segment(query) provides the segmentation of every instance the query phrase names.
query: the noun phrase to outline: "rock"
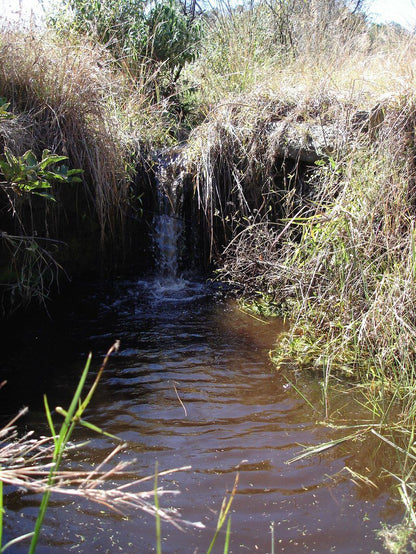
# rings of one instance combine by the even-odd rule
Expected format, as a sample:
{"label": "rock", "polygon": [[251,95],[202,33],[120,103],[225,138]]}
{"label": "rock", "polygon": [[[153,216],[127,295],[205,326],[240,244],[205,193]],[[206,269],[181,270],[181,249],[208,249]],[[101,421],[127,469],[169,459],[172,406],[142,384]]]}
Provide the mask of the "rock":
{"label": "rock", "polygon": [[336,151],[340,136],[339,125],[335,123],[322,125],[318,123],[295,122],[282,120],[272,124],[268,138],[271,152],[275,158],[291,159],[309,163],[313,163],[322,158],[331,155]]}
{"label": "rock", "polygon": [[331,155],[343,148],[356,136],[360,134],[368,134],[371,141],[376,139],[380,128],[383,123],[385,114],[385,106],[379,102],[375,107],[368,111],[360,110],[355,112],[351,117],[348,125],[340,121],[322,124],[315,121],[308,122],[285,119],[271,123],[267,133],[270,155],[276,158],[289,159],[309,163],[313,163],[320,159]]}

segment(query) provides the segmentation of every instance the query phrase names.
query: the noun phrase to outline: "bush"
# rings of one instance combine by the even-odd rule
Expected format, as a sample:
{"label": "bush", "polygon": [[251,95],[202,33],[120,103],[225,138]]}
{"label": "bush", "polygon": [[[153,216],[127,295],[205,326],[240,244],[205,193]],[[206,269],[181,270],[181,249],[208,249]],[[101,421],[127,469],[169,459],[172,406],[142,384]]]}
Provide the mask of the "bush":
{"label": "bush", "polygon": [[128,68],[132,76],[141,81],[143,67],[150,61],[157,66],[156,72],[169,75],[170,80],[176,81],[185,63],[193,59],[197,50],[200,33],[199,19],[196,15],[195,8],[190,12],[177,0],[164,0],[156,2],[153,6],[145,0],[108,0],[91,2],[87,0],[67,0],[63,8],[49,17],[49,24],[62,32],[68,33],[68,28],[77,34],[90,36],[99,43],[105,46],[118,62]]}

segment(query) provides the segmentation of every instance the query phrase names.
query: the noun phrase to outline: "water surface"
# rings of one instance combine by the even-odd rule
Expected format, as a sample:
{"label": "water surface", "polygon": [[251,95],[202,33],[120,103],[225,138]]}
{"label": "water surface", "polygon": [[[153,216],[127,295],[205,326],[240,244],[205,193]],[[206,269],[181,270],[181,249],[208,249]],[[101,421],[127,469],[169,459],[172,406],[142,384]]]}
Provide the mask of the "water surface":
{"label": "water surface", "polygon": [[[51,406],[68,403],[89,349],[94,353],[94,371],[115,339],[121,342],[120,352],[112,357],[86,418],[129,444],[122,459],[131,460],[130,479],[153,474],[156,460],[160,471],[190,464],[192,469],[161,479],[162,486],[180,491],[180,496],[161,498],[162,505],[178,507],[185,519],[204,522],[206,530],[187,528],[184,533],[162,523],[163,551],[171,553],[205,552],[212,537],[224,493],[231,491],[237,471],[241,475],[232,508],[231,553],[270,553],[273,527],[275,552],[384,552],[375,532],[382,521],[394,523],[400,520],[400,508],[391,498],[391,482],[377,477],[392,455],[366,443],[346,443],[310,458],[290,464],[286,463],[302,450],[300,445],[318,444],[350,432],[331,428],[324,422],[351,424],[365,416],[344,387],[323,406],[321,385],[317,376],[275,372],[267,355],[282,327],[282,322],[259,320],[238,310],[234,302],[223,298],[205,286],[183,280],[161,280],[125,281],[97,288],[91,286],[65,304],[64,315],[50,323],[29,321],[6,351],[1,368],[9,381],[8,392],[1,409],[3,416],[13,413],[25,402],[32,410],[23,423],[45,433],[41,394],[47,392]],[[155,548],[155,525],[151,516],[136,511],[115,515],[102,506],[66,498],[55,498],[47,517],[40,552],[152,552]],[[6,538],[32,530],[38,497],[14,491],[7,499]],[[73,456],[72,464],[98,464],[114,446],[113,440],[82,430],[78,439],[93,439]],[[359,486],[346,477],[346,466],[376,479],[378,488]],[[27,545],[15,546],[13,552],[26,552]],[[222,535],[214,552],[222,552]],[[317,408],[313,411],[302,395]]]}

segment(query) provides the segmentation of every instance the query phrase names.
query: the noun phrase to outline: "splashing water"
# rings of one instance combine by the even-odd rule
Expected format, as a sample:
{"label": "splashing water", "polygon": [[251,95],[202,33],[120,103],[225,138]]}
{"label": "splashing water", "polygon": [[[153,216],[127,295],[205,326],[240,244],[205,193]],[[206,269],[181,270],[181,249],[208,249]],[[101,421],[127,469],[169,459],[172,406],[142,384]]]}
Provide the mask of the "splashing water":
{"label": "splashing water", "polygon": [[154,279],[151,283],[151,293],[156,301],[171,302],[189,302],[205,295],[203,284],[185,279],[180,270],[181,252],[184,240],[185,223],[181,215],[182,201],[182,172],[177,173],[178,156],[160,156],[156,176],[158,199],[158,214],[154,216],[153,227],[153,247],[155,258],[155,264],[156,274]]}
{"label": "splashing water", "polygon": [[178,272],[179,257],[178,253],[179,249],[179,243],[183,228],[183,222],[176,216],[165,213],[155,216],[154,225],[153,237],[155,248],[155,252],[157,257],[156,262],[157,275],[159,279],[170,281],[175,280],[179,277]]}

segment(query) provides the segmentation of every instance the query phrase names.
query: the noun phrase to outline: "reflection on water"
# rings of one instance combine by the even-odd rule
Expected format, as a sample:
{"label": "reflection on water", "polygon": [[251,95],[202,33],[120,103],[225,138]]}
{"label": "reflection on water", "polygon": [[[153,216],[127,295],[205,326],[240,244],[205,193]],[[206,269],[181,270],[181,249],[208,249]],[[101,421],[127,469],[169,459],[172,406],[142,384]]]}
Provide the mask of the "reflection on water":
{"label": "reflection on water", "polygon": [[[130,445],[123,458],[133,460],[131,479],[153,473],[157,459],[159,471],[190,464],[192,470],[165,478],[162,485],[182,491],[179,496],[161,501],[174,504],[186,519],[203,521],[207,529],[182,532],[163,524],[163,552],[205,552],[213,535],[222,498],[232,488],[237,470],[241,473],[238,489],[232,508],[232,535],[230,552],[271,553],[271,524],[274,528],[275,552],[357,552],[384,551],[374,532],[382,521],[396,522],[401,518],[397,506],[389,500],[389,482],[378,479],[376,488],[357,486],[342,472],[346,465],[367,475],[378,474],[385,463],[380,452],[358,442],[344,444],[313,457],[287,465],[287,461],[300,452],[300,445],[316,444],[350,433],[322,426],[321,389],[317,378],[290,375],[295,387],[271,367],[267,354],[283,324],[277,321],[268,323],[238,311],[232,302],[220,300],[201,284],[182,280],[169,283],[152,280],[120,283],[106,290],[87,295],[66,314],[65,320],[55,324],[28,349],[42,354],[43,371],[48,375],[47,383],[32,371],[19,381],[20,399],[31,403],[31,418],[26,425],[43,420],[40,404],[32,401],[33,393],[43,382],[52,405],[63,404],[73,389],[86,352],[92,349],[98,367],[101,356],[116,338],[121,340],[121,351],[112,357],[87,418]],[[155,530],[153,518],[140,513],[110,514],[105,508],[69,499],[57,499],[49,511],[41,552],[153,552],[155,544]],[[38,498],[15,491],[9,498],[5,539],[31,530]],[[111,439],[96,436],[74,457],[73,462],[97,464],[112,448]],[[343,423],[352,412],[350,395],[342,390],[329,401],[329,416]],[[313,412],[295,388],[319,409]],[[2,366],[16,363],[16,351]],[[14,552],[25,552],[28,547],[16,546]],[[85,430],[80,438],[90,437]],[[358,420],[363,414],[352,415]]]}

